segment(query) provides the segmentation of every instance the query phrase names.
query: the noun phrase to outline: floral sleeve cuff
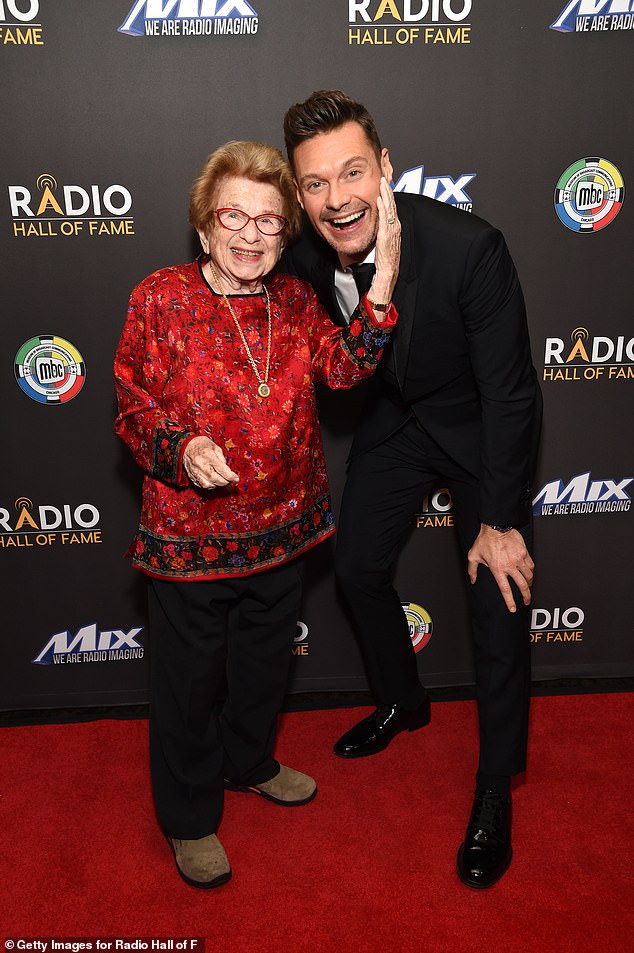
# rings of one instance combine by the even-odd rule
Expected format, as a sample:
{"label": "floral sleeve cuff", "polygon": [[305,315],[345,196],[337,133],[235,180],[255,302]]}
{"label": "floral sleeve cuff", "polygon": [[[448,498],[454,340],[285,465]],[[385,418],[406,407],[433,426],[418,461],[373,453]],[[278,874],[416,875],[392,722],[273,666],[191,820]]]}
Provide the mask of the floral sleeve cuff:
{"label": "floral sleeve cuff", "polygon": [[187,445],[195,435],[164,420],[162,426],[158,426],[154,435],[151,475],[162,482],[179,486],[187,484],[188,480],[183,464],[183,454]]}
{"label": "floral sleeve cuff", "polygon": [[377,322],[373,311],[366,302],[365,295],[352,315],[349,326],[345,329],[342,335],[342,346],[353,362],[362,367],[375,367],[388,341],[392,330],[396,323],[398,315],[392,303],[387,313],[385,321],[381,323]]}

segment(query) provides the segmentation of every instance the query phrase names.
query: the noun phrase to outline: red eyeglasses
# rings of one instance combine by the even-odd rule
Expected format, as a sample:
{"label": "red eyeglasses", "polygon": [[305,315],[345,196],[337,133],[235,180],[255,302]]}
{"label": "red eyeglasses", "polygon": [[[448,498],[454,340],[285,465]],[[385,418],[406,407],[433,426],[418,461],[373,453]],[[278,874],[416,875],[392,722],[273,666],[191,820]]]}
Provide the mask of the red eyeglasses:
{"label": "red eyeglasses", "polygon": [[288,225],[287,218],[274,214],[262,214],[255,216],[251,216],[242,211],[231,208],[221,208],[214,210],[220,224],[228,230],[238,231],[245,227],[249,221],[254,221],[258,230],[264,235],[273,236],[280,234]]}

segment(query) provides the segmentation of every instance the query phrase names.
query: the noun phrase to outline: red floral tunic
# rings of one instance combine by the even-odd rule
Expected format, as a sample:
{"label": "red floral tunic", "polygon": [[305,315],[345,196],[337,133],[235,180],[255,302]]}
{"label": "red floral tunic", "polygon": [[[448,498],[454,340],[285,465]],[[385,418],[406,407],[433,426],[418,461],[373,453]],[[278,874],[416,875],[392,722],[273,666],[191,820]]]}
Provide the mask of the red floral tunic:
{"label": "red floral tunic", "polygon": [[[308,283],[280,274],[267,281],[271,304],[272,336],[268,399],[257,396],[258,383],[223,297],[216,296],[201,274],[200,261],[161,270],[142,281],[132,292],[127,318],[114,362],[119,408],[115,428],[145,473],[140,524],[130,550],[134,566],[154,577],[183,580],[208,580],[257,572],[291,559],[335,532],[315,401],[314,382],[320,380],[332,388],[348,388],[373,373],[397,316],[393,310],[381,326],[373,323],[373,314],[361,302],[348,328],[338,328],[330,320]],[[181,459],[188,441],[201,434],[209,437],[224,451],[229,466],[240,476],[238,483],[205,492],[190,484]],[[262,377],[265,364],[268,328],[264,295],[231,296],[231,301]]]}

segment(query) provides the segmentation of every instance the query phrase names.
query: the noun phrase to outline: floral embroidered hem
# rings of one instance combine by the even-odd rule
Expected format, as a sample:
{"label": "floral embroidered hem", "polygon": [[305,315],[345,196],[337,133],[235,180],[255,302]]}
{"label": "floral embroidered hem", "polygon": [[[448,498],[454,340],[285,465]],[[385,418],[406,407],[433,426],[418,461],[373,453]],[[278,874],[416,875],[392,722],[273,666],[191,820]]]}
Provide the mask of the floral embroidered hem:
{"label": "floral embroidered hem", "polygon": [[258,534],[177,538],[157,536],[141,524],[130,550],[133,566],[157,578],[177,579],[181,581],[236,577],[266,569],[296,557],[336,532],[329,495],[316,500],[312,508],[294,521]]}

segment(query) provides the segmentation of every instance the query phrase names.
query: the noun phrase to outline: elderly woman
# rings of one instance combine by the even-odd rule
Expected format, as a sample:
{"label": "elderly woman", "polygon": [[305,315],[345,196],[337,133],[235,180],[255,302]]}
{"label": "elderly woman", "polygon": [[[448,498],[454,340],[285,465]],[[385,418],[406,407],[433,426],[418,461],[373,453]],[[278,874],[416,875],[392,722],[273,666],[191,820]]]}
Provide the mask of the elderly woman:
{"label": "elderly woman", "polygon": [[[149,276],[134,289],[115,361],[119,414],[115,427],[144,473],[141,519],[131,550],[133,565],[149,576],[149,617],[151,640],[150,762],[157,813],[183,880],[196,887],[213,887],[230,879],[231,867],[216,834],[223,807],[223,789],[254,793],[282,806],[304,805],[316,795],[315,780],[273,759],[276,723],[286,686],[300,605],[300,555],[335,532],[313,390],[317,380],[333,388],[348,388],[372,374],[397,316],[390,303],[398,267],[400,233],[392,193],[384,180],[377,208],[367,210],[377,221],[376,275],[347,329],[334,326],[306,282],[273,272],[284,247],[299,231],[300,212],[290,169],[278,150],[256,142],[229,142],[209,157],[191,191],[190,220],[199,235],[204,253],[193,263],[165,268]],[[219,715],[216,704],[225,675],[228,690]]]}

